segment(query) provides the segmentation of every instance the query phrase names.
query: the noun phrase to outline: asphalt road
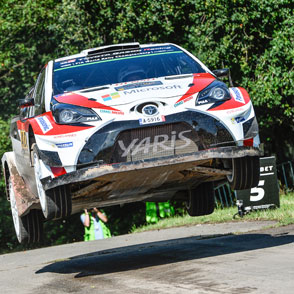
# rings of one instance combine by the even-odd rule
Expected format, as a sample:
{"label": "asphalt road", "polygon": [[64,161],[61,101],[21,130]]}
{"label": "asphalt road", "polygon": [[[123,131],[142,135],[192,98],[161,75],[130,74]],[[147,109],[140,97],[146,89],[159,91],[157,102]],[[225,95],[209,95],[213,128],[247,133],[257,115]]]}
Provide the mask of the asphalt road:
{"label": "asphalt road", "polygon": [[273,294],[282,293],[294,293],[294,225],[275,229],[264,229],[271,223],[265,222],[240,222],[236,223],[185,227],[121,236],[98,241],[76,243],[4,255],[0,255],[0,293],[23,293],[37,294],[44,293],[139,293],[165,294],[176,293],[234,293],[238,294],[251,293]]}

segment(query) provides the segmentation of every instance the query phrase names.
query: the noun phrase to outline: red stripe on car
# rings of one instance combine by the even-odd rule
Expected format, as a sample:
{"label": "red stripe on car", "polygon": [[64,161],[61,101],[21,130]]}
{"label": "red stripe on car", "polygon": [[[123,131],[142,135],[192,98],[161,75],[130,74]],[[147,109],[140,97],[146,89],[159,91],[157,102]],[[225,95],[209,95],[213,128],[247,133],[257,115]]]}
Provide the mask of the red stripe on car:
{"label": "red stripe on car", "polygon": [[237,97],[234,97],[232,93],[231,95],[231,99],[226,101],[220,105],[216,107],[210,109],[207,111],[217,111],[222,110],[233,109],[238,108],[245,105],[250,102],[250,98],[248,93],[247,92],[244,88],[238,87],[236,91],[241,92],[238,94],[241,94],[242,101],[237,99]]}
{"label": "red stripe on car", "polygon": [[61,103],[65,103],[74,105],[86,107],[91,108],[96,108],[108,110],[112,110],[119,111],[119,110],[103,104],[96,101],[90,100],[86,97],[75,93],[68,93],[63,95],[54,97],[57,101]]}
{"label": "red stripe on car", "polygon": [[200,73],[198,74],[194,74],[192,85],[188,90],[176,103],[177,103],[196,93],[201,91],[215,80],[215,77],[208,73]]}
{"label": "red stripe on car", "polygon": [[17,126],[18,130],[25,130],[25,123],[19,120],[17,122]]}
{"label": "red stripe on car", "polygon": [[[94,127],[92,126],[87,125],[83,126],[76,126],[68,125],[62,124],[64,125],[58,124],[56,123],[51,112],[48,112],[44,114],[28,120],[33,128],[34,134],[39,135],[58,135],[71,133],[84,130],[90,128]],[[52,128],[45,133],[44,132],[41,127],[38,121],[37,122],[38,117],[46,117],[49,121],[50,125],[51,123]]]}

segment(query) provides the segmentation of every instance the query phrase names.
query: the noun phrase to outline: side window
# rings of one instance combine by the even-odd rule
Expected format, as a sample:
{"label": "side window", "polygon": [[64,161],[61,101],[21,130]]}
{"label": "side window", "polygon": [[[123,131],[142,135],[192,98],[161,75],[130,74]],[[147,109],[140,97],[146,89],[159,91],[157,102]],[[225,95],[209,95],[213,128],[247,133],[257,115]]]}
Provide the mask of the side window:
{"label": "side window", "polygon": [[44,106],[45,87],[45,68],[44,68],[39,75],[37,82],[36,81],[35,89],[33,97],[34,97],[34,114],[32,115],[38,115],[44,112],[45,111]]}
{"label": "side window", "polygon": [[[20,111],[20,116],[21,120],[24,120],[30,117],[30,113],[33,106],[26,106],[28,107],[21,108]],[[29,99],[33,98],[34,88],[33,86],[25,97],[25,99]]]}

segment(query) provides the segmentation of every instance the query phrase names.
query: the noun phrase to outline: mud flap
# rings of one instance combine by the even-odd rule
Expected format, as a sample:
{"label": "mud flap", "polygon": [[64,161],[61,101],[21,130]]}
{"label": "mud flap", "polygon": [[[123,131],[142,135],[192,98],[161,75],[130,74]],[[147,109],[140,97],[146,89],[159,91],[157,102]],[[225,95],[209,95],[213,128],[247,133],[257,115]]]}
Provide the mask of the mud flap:
{"label": "mud flap", "polygon": [[23,179],[19,174],[16,167],[15,161],[15,157],[13,152],[5,152],[2,158],[2,164],[4,173],[6,188],[6,194],[9,201],[9,192],[8,188],[9,178],[10,178],[12,183],[15,195],[16,201],[19,217],[23,216],[29,213],[33,209],[41,209],[40,203],[38,198],[32,194],[30,190],[27,187]]}

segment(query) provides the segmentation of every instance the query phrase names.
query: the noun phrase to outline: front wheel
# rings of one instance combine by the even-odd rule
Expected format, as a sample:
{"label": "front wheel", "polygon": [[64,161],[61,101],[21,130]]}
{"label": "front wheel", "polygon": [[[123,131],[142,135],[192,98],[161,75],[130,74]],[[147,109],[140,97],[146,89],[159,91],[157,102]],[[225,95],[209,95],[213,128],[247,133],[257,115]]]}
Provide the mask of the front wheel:
{"label": "front wheel", "polygon": [[13,187],[12,181],[9,179],[9,191],[11,210],[15,230],[18,241],[23,244],[26,243],[32,243],[41,242],[43,238],[43,220],[42,211],[34,209],[27,214],[23,216],[19,217],[18,211],[15,194]]}
{"label": "front wheel", "polygon": [[232,159],[232,174],[226,177],[230,185],[233,190],[243,190],[252,188],[257,186],[259,181],[260,170],[259,157],[255,156],[246,156],[248,157],[236,158]]}
{"label": "front wheel", "polygon": [[189,215],[192,216],[198,216],[207,215],[213,213],[215,204],[215,199],[214,194],[215,196],[213,182],[204,182],[194,189],[190,189],[188,192],[188,199],[186,204],[186,208]]}
{"label": "front wheel", "polygon": [[32,156],[34,168],[35,177],[37,190],[40,202],[41,207],[45,218],[48,219],[59,219],[67,217],[71,215],[72,207],[72,203],[71,199],[70,190],[68,186],[59,186],[49,190],[45,191],[41,182],[41,180],[43,177],[42,171],[46,168],[42,161],[39,157],[38,149],[35,143],[32,149]]}

